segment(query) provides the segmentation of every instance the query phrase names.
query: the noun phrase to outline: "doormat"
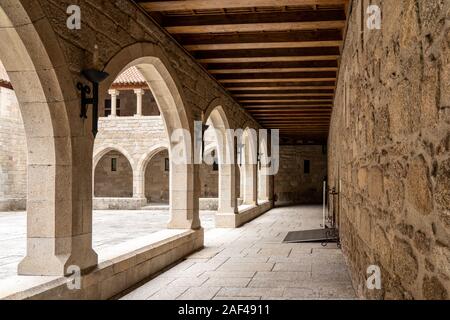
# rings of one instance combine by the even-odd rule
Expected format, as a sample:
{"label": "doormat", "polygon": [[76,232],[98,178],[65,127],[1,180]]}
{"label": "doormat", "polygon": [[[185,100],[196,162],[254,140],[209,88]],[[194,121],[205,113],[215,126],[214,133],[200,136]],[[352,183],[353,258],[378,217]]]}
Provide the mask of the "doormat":
{"label": "doormat", "polygon": [[283,242],[288,243],[294,243],[317,242],[338,242],[339,238],[337,230],[334,228],[327,228],[323,229],[307,230],[301,231],[297,231],[289,232],[283,241]]}

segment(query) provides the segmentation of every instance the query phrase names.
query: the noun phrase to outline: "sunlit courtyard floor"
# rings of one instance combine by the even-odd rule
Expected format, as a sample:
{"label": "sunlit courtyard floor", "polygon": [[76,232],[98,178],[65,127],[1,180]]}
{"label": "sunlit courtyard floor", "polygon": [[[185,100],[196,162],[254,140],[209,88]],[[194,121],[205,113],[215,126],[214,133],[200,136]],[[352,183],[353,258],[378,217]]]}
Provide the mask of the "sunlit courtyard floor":
{"label": "sunlit courtyard floor", "polygon": [[[169,218],[169,210],[110,210],[100,211],[94,211],[93,218],[93,246],[95,251],[99,253],[108,248],[125,242],[129,240],[145,236],[158,231],[165,229]],[[16,274],[18,262],[25,256],[26,250],[26,212],[0,212],[0,279],[4,279]],[[214,212],[210,211],[201,211],[201,219],[203,228],[209,229],[214,227]]]}

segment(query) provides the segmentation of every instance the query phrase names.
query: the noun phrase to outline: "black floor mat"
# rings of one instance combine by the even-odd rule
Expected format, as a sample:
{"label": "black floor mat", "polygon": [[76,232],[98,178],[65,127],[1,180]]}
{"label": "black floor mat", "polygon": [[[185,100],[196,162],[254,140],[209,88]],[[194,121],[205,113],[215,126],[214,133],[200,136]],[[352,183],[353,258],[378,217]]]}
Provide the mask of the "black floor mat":
{"label": "black floor mat", "polygon": [[289,232],[283,241],[283,242],[290,243],[314,242],[333,242],[338,240],[338,234],[336,228],[327,228],[323,229],[309,230]]}

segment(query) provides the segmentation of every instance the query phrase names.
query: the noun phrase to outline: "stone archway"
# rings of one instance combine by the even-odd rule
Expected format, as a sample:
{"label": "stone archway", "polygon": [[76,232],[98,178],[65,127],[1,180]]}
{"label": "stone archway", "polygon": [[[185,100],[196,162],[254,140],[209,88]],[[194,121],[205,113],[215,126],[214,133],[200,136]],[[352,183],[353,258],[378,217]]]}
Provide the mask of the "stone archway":
{"label": "stone archway", "polygon": [[91,175],[92,139],[87,128],[79,117],[79,105],[75,88],[72,82],[70,71],[56,37],[42,18],[37,20],[30,17],[29,12],[40,12],[39,4],[7,0],[0,3],[0,43],[8,45],[0,45],[0,59],[4,65],[16,94],[18,100],[26,134],[28,156],[27,169],[27,218],[28,222],[27,239],[27,255],[19,265],[19,273],[26,275],[62,275],[67,273],[67,266],[76,265],[84,270],[97,264],[97,255],[92,249],[92,225],[82,221],[89,221],[92,214]]}
{"label": "stone archway", "polygon": [[[152,201],[152,198],[156,198],[158,198],[164,202],[167,200],[170,200],[170,181],[166,184],[164,183],[165,187],[163,192],[157,197],[155,197],[155,192],[150,192],[149,190],[148,171],[149,167],[148,167],[152,160],[166,152],[167,153],[164,158],[158,159],[159,164],[158,164],[165,173],[162,173],[160,181],[161,183],[166,182],[166,175],[169,175],[170,180],[170,168],[166,173],[166,165],[165,161],[166,157],[170,159],[169,152],[169,147],[168,143],[161,143],[153,146],[149,152],[142,156],[138,163],[136,167],[134,179],[134,196],[140,198],[145,199],[146,202]],[[150,194],[153,193],[153,197]]]}
{"label": "stone archway", "polygon": [[113,148],[107,148],[110,150],[106,152],[102,152],[103,155],[97,160],[94,169],[94,197],[131,198],[133,195],[133,168],[132,163],[129,158],[118,150]]}
{"label": "stone archway", "polygon": [[104,70],[111,75],[101,84],[100,93],[105,94],[115,78],[125,70],[134,66],[139,70],[147,82],[158,105],[166,130],[169,139],[170,177],[170,197],[171,219],[169,223],[169,228],[194,229],[200,228],[200,223],[198,211],[198,185],[196,190],[194,181],[198,178],[198,166],[194,165],[192,149],[194,134],[194,121],[188,117],[191,113],[184,101],[182,86],[177,78],[176,74],[163,51],[155,45],[147,43],[138,43],[124,49],[111,59]]}
{"label": "stone archway", "polygon": [[218,212],[220,214],[233,214],[238,212],[237,195],[237,185],[238,166],[236,165],[234,139],[234,134],[230,130],[230,125],[226,114],[222,106],[214,103],[206,112],[205,117],[212,126],[215,134],[217,147],[217,153],[219,165],[218,199],[219,197]]}
{"label": "stone archway", "polygon": [[170,176],[170,169],[166,165],[166,160],[170,162],[169,154],[167,149],[163,149],[156,153],[150,158],[145,167],[144,176],[144,194],[147,202],[160,203],[169,203],[170,199],[170,186],[169,182]]}

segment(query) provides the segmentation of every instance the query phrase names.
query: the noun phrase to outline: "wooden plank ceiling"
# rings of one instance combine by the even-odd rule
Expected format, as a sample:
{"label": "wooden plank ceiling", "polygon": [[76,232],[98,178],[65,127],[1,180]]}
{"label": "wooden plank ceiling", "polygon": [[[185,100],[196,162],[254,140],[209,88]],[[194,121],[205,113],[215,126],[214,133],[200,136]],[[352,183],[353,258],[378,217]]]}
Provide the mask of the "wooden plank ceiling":
{"label": "wooden plank ceiling", "polygon": [[279,129],[283,142],[296,143],[324,143],[327,139],[341,47],[346,23],[346,9],[348,0],[179,0],[161,1],[141,0],[137,2],[205,67],[260,124],[266,128]]}

